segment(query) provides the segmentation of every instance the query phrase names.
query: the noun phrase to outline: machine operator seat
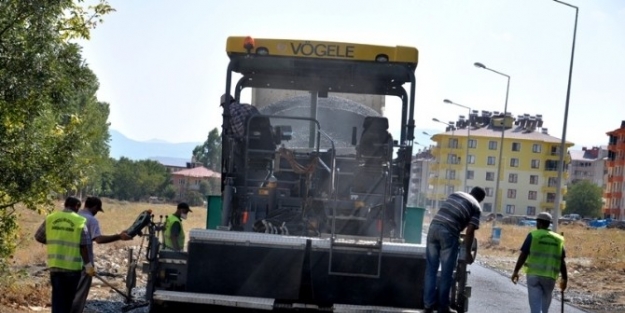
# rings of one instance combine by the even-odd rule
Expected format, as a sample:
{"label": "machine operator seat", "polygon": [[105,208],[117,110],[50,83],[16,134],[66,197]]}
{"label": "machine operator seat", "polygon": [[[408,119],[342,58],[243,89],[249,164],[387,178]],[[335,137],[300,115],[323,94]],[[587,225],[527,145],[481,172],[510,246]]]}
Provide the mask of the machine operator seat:
{"label": "machine operator seat", "polygon": [[391,135],[388,131],[388,119],[384,117],[378,117],[370,116],[365,118],[360,141],[357,147],[357,158],[360,162],[359,168],[355,172],[354,181],[351,191],[357,193],[364,193],[383,194],[390,176],[383,173],[388,172],[393,150],[392,148],[393,140]]}
{"label": "machine operator seat", "polygon": [[380,166],[392,159],[392,146],[393,140],[392,136],[388,131],[389,126],[388,119],[384,117],[369,116],[364,118],[363,129],[357,151],[357,156],[359,159],[364,161],[364,166]]}

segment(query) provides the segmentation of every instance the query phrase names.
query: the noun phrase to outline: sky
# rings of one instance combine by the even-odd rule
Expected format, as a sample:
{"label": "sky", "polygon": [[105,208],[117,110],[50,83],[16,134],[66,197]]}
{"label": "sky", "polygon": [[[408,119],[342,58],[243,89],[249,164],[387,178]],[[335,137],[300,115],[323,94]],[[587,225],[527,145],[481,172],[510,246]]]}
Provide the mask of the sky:
{"label": "sky", "polygon": [[[280,38],[412,46],[419,50],[420,58],[416,73],[415,119],[417,128],[443,131],[444,126],[431,120],[454,121],[467,110],[443,103],[446,98],[476,110],[503,111],[507,81],[506,77],[472,66],[476,61],[510,76],[508,111],[514,114],[541,114],[551,135],[561,138],[563,125],[575,16],[575,9],[550,0],[443,0],[347,1],[308,0],[222,1],[192,0],[179,1],[151,0],[108,0],[117,11],[105,17],[105,21],[93,31],[91,40],[82,42],[84,58],[101,82],[97,98],[110,103],[110,127],[135,140],[159,139],[170,142],[202,142],[210,130],[221,125],[220,97],[224,90],[228,59],[225,48],[227,36],[250,36],[258,38]],[[579,8],[579,14],[566,139],[575,143],[576,147],[608,144],[606,132],[618,128],[625,117],[625,0],[568,0]],[[386,113],[392,121],[398,114],[396,99],[389,99]],[[427,137],[419,133],[416,140],[423,144],[431,143]]]}

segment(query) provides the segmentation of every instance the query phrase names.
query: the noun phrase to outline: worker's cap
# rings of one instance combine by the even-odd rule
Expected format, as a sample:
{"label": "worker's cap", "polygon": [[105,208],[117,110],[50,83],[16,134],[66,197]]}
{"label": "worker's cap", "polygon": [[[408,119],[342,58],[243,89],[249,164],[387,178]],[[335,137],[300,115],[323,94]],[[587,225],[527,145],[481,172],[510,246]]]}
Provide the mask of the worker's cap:
{"label": "worker's cap", "polygon": [[182,202],[177,205],[177,209],[185,209],[189,211],[187,212],[192,212],[192,209],[191,211],[190,207],[187,203],[183,202]]}
{"label": "worker's cap", "polygon": [[538,214],[536,218],[537,220],[541,220],[546,221],[550,223],[552,222],[552,215],[550,213],[546,212],[542,212]]}
{"label": "worker's cap", "polygon": [[227,94],[223,94],[220,99],[220,103],[221,105],[225,104],[228,97],[233,98]]}

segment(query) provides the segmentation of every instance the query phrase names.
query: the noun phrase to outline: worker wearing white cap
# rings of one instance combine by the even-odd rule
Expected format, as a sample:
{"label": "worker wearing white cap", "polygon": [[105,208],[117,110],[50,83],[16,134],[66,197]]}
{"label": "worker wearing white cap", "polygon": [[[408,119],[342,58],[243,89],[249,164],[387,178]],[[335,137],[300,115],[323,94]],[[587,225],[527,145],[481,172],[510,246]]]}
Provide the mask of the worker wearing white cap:
{"label": "worker wearing white cap", "polygon": [[564,291],[567,286],[568,275],[565,261],[564,238],[548,229],[552,221],[551,213],[543,212],[536,217],[536,223],[537,229],[529,233],[521,247],[521,251],[511,278],[512,282],[516,284],[519,278],[519,271],[522,266],[527,276],[527,281],[528,295],[531,313],[548,313],[552,297],[552,292],[559,274],[561,275],[560,288]]}

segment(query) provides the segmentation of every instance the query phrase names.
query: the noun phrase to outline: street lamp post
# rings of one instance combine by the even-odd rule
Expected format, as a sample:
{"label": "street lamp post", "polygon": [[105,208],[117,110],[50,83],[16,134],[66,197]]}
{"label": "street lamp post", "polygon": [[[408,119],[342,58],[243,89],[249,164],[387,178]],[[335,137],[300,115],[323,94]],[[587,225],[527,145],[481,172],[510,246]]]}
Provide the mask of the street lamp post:
{"label": "street lamp post", "polygon": [[495,73],[506,77],[507,79],[506,97],[505,98],[503,123],[502,124],[499,152],[498,169],[497,168],[496,179],[495,194],[494,209],[495,217],[493,220],[493,228],[496,224],[497,216],[497,208],[499,197],[500,179],[500,175],[503,161],[502,160],[503,156],[505,128],[505,122],[507,115],[508,97],[509,93],[510,81],[510,76],[487,67],[481,63],[477,62],[473,65],[479,68],[485,69]]}
{"label": "street lamp post", "polygon": [[572,76],[573,69],[576,38],[576,34],[579,8],[570,4],[557,0],[554,1],[575,9],[575,17],[573,37],[569,71],[568,82],[565,106],[563,127],[562,132],[562,136],[560,145],[558,169],[557,187],[553,220],[553,231],[557,233],[558,221],[560,214],[561,193],[562,185],[562,179],[564,168],[564,157],[566,149],[566,137],[570,97]]}
{"label": "street lamp post", "polygon": [[[431,119],[435,122],[437,122],[446,125],[446,126],[451,128],[452,133],[451,138],[452,139],[454,138],[454,134],[455,128],[452,124],[441,121],[439,119],[435,118]],[[449,172],[446,172],[447,184],[445,189],[445,193],[448,197],[449,195],[449,188],[451,177],[450,173],[451,165],[450,165],[448,169]],[[447,162],[449,164],[451,164],[449,159],[448,157]],[[455,147],[449,147],[453,149]]]}
{"label": "street lamp post", "polygon": [[[420,206],[421,198],[421,192],[422,186],[420,183],[419,186],[416,197],[416,206],[418,207]],[[427,147],[424,145],[416,141],[414,141],[413,144],[416,145],[421,146],[424,148],[424,152]],[[421,168],[423,172],[424,167],[422,163]],[[423,177],[423,174],[419,173],[420,176]],[[429,177],[429,175],[425,175],[425,177]],[[429,173],[429,168],[428,171],[427,173]]]}
{"label": "street lamp post", "polygon": [[[438,197],[437,193],[438,189],[439,178],[440,168],[436,172],[436,174],[435,178],[436,178],[433,191],[434,195],[433,194],[434,202],[433,204],[435,211],[438,207]],[[436,159],[436,164],[440,167],[440,161],[440,157]],[[432,137],[432,135],[424,131],[421,133],[427,136]]]}
{"label": "street lamp post", "polygon": [[[463,188],[465,192],[468,192],[467,187],[467,180],[469,164],[469,145],[470,139],[471,125],[467,125],[467,143],[465,159],[465,170],[464,177]],[[448,99],[446,99],[442,102],[449,104],[455,105],[463,108],[468,109],[468,113],[467,118],[469,118],[471,114],[471,108],[467,106],[460,104],[454,102]]]}

